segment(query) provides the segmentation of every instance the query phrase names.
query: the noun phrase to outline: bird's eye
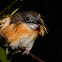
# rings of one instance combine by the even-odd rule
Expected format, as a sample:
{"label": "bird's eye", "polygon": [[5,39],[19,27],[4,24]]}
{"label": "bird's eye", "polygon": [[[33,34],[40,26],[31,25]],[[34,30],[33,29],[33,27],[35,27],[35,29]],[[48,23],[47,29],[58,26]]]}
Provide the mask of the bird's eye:
{"label": "bird's eye", "polygon": [[28,18],[27,16],[26,21],[30,20],[29,16]]}

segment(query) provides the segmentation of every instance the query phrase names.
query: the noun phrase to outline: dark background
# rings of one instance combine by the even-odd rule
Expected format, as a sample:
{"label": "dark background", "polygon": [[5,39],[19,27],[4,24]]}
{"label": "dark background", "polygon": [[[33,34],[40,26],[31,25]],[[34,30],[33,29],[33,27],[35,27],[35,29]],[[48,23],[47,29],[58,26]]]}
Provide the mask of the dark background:
{"label": "dark background", "polygon": [[[61,39],[62,35],[61,37],[62,33],[62,28],[61,24],[62,26],[61,20],[62,22],[62,4],[60,0],[59,1],[49,0],[51,1],[45,0],[24,0],[21,2],[19,1],[13,5],[13,6],[4,13],[10,13],[18,7],[20,8],[19,12],[20,11],[30,10],[31,12],[31,10],[39,12],[42,16],[43,20],[44,19],[47,26],[48,30],[49,33],[45,35],[45,36],[41,38],[39,35],[39,37],[36,41],[31,51],[32,53],[41,59],[47,62],[61,62],[62,57],[61,59],[62,53],[62,47],[61,49],[62,45],[62,39],[61,41],[62,37]],[[26,55],[22,56],[19,52],[17,55],[16,53],[13,57],[13,58],[11,62],[22,62],[20,61],[25,62],[23,61],[32,62],[39,62],[37,61],[28,55],[27,57]],[[15,0],[0,0],[0,11],[1,11],[5,8],[12,2]],[[21,4],[21,3],[23,3],[22,7]]]}

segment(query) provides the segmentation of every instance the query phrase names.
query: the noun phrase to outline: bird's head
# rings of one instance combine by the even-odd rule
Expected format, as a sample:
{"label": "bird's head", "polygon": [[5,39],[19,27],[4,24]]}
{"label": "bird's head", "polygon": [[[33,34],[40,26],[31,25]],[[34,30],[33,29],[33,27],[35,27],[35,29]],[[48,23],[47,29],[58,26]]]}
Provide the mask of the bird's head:
{"label": "bird's head", "polygon": [[[13,23],[17,22],[21,20],[24,24],[25,23],[29,23],[38,24],[42,24],[40,20],[40,16],[41,17],[39,13],[32,11],[26,11],[24,12],[16,13],[12,16],[11,17],[12,21],[10,22]],[[20,19],[20,20],[19,20],[19,19]]]}
{"label": "bird's head", "polygon": [[[28,24],[28,27],[35,30],[35,29],[39,28],[41,31],[41,32],[46,31],[47,32],[45,25],[44,27],[45,24],[42,18],[41,19],[41,15],[39,13],[32,11],[26,11],[24,12],[16,13],[12,16],[11,17],[11,21],[12,19],[11,23],[19,23],[17,22],[21,23],[21,22],[26,24],[27,26]],[[41,28],[40,29],[40,27],[41,27]],[[44,31],[42,31],[42,30],[43,30]]]}
{"label": "bird's head", "polygon": [[29,23],[40,24],[41,23],[40,20],[40,14],[36,12],[32,11],[26,11],[28,12],[24,12],[20,13],[20,17],[24,23]]}
{"label": "bird's head", "polygon": [[23,12],[19,13],[21,19],[23,23],[26,23],[29,27],[33,29],[36,29],[40,26],[38,25],[42,25],[42,24],[40,20],[40,16],[41,17],[39,13],[32,11],[25,11],[27,12]]}

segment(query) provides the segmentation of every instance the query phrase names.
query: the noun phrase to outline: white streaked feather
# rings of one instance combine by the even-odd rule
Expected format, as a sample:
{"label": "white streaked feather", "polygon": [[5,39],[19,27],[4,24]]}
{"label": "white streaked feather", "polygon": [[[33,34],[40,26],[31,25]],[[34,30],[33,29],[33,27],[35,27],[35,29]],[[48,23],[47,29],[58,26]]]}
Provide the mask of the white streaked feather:
{"label": "white streaked feather", "polygon": [[38,25],[33,23],[26,23],[29,28],[34,30],[38,28]]}

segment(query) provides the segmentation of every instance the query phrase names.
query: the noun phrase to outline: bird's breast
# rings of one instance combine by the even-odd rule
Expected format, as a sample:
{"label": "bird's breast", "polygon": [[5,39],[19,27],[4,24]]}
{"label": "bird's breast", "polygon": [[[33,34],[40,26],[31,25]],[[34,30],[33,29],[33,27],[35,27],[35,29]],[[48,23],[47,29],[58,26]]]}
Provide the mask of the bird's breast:
{"label": "bird's breast", "polygon": [[26,47],[31,41],[35,41],[35,39],[36,39],[38,35],[38,31],[36,30],[34,30],[30,28],[29,27],[28,25],[24,24],[14,25],[16,24],[10,24],[10,25],[5,27],[1,32],[7,36],[8,37],[7,42],[11,44],[10,45],[13,49],[18,47],[18,45],[20,45],[24,47]]}

